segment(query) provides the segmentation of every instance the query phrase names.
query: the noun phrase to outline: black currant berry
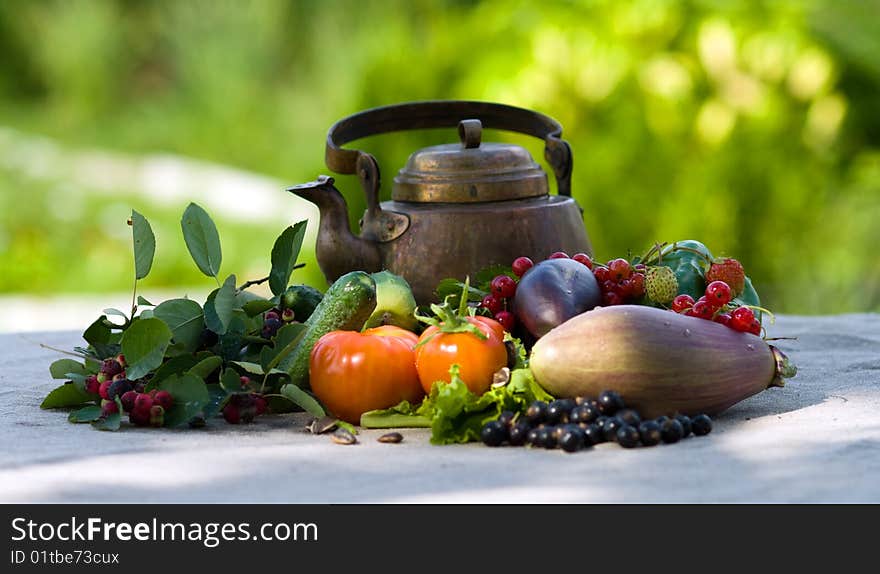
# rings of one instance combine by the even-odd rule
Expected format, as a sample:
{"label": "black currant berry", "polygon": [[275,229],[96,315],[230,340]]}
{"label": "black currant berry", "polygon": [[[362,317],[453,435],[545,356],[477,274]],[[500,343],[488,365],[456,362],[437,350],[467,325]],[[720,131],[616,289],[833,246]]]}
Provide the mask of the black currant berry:
{"label": "black currant berry", "polygon": [[488,446],[495,447],[502,445],[508,437],[508,430],[507,426],[499,421],[495,420],[487,423],[483,426],[481,433],[481,439],[484,444]]}
{"label": "black currant berry", "polygon": [[615,416],[620,419],[626,424],[637,428],[641,422],[641,418],[638,412],[632,409],[624,409],[617,412]]}
{"label": "black currant berry", "polygon": [[599,393],[598,400],[599,408],[602,414],[607,415],[613,415],[619,410],[625,408],[624,402],[620,394],[614,391],[607,390]]}
{"label": "black currant berry", "polygon": [[511,411],[504,411],[498,416],[497,420],[506,426],[510,426],[515,418],[515,414]]}
{"label": "black currant berry", "polygon": [[694,417],[691,421],[692,430],[695,436],[703,436],[709,434],[712,429],[712,422],[709,416],[704,414],[701,414]]}
{"label": "black currant berry", "polygon": [[692,423],[691,418],[685,415],[677,414],[675,418],[682,426],[683,434],[682,438],[687,438],[691,434],[692,430]]}
{"label": "black currant berry", "polygon": [[640,438],[639,431],[633,426],[626,424],[617,430],[616,437],[617,442],[624,448],[635,448],[639,443]]}
{"label": "black currant berry", "polygon": [[667,419],[661,426],[661,437],[663,442],[671,444],[680,441],[683,435],[683,429],[681,423],[675,419]]}
{"label": "black currant berry", "polygon": [[639,429],[640,440],[643,446],[654,446],[660,443],[662,439],[660,425],[654,421],[647,421],[640,424]]}
{"label": "black currant berry", "polygon": [[548,405],[546,417],[548,424],[562,424],[568,422],[570,413],[573,406],[573,401],[569,402],[571,399],[559,399],[553,401]]}
{"label": "black currant berry", "polygon": [[565,427],[558,442],[560,447],[567,452],[575,452],[582,449],[585,441],[583,432],[579,427],[570,425]]}
{"label": "black currant berry", "polygon": [[549,426],[539,429],[538,436],[538,441],[543,448],[548,449],[554,449],[557,445],[557,441],[555,433],[557,427]]}
{"label": "black currant berry", "polygon": [[512,446],[522,446],[527,443],[528,436],[532,429],[526,422],[517,422],[510,427],[508,440]]}
{"label": "black currant berry", "polygon": [[540,429],[533,428],[528,431],[526,438],[526,443],[530,446],[539,447],[544,446],[539,442],[540,438],[540,434],[539,433]]}
{"label": "black currant berry", "polygon": [[599,410],[588,404],[582,404],[574,408],[569,416],[570,421],[574,423],[590,423],[596,420],[599,415]]}
{"label": "black currant berry", "polygon": [[525,417],[529,423],[535,426],[546,421],[547,410],[548,404],[542,401],[534,401],[528,408],[525,414]]}
{"label": "black currant berry", "polygon": [[585,442],[588,445],[594,445],[599,444],[605,441],[604,434],[602,430],[599,426],[595,424],[591,424],[584,430]]}
{"label": "black currant berry", "polygon": [[605,421],[602,428],[606,441],[612,442],[616,440],[618,430],[626,424],[617,417],[611,417]]}

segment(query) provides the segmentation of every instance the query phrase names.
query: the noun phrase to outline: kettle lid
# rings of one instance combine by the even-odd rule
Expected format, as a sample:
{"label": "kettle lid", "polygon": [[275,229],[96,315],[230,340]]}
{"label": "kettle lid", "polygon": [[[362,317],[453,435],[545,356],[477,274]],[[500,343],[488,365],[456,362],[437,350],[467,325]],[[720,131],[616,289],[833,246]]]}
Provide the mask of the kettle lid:
{"label": "kettle lid", "polygon": [[460,121],[458,128],[461,143],[432,146],[414,152],[394,179],[391,198],[396,201],[438,203],[486,202],[537,197],[548,194],[547,176],[525,148],[516,145],[497,143],[482,144],[482,123],[474,118]]}

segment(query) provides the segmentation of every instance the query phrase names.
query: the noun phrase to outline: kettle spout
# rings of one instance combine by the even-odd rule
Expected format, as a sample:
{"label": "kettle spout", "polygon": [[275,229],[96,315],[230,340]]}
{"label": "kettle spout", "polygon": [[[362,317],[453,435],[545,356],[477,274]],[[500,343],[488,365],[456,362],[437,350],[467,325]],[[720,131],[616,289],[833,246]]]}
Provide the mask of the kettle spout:
{"label": "kettle spout", "polygon": [[322,175],[315,181],[290,187],[286,190],[314,204],[319,208],[320,218],[316,248],[316,255],[319,266],[328,282],[332,283],[341,276],[351,271],[360,270],[368,272],[376,272],[381,270],[381,260],[378,244],[353,234],[349,225],[347,207],[344,197],[334,185],[334,178]]}

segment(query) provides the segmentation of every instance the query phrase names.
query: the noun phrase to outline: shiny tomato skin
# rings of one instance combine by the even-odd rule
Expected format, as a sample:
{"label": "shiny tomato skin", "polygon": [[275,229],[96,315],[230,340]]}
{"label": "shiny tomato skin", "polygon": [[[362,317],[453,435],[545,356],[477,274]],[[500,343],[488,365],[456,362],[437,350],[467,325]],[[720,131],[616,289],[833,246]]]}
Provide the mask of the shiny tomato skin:
{"label": "shiny tomato skin", "polygon": [[500,323],[490,318],[478,316],[467,320],[477,326],[489,339],[483,340],[471,333],[443,333],[436,327],[432,326],[425,330],[419,339],[420,345],[416,350],[416,367],[421,385],[425,393],[429,393],[434,381],[450,381],[449,369],[454,364],[459,364],[459,376],[474,394],[482,394],[490,388],[494,373],[507,365],[507,351],[503,341],[504,330]]}
{"label": "shiny tomato skin", "polygon": [[352,331],[334,331],[320,338],[310,353],[310,383],[313,392],[325,407],[338,418],[353,424],[359,424],[361,414],[369,410],[387,408],[395,405],[404,400],[414,403],[421,401],[423,393],[415,366],[414,348],[419,338],[415,334],[395,326],[380,326],[360,333]]}

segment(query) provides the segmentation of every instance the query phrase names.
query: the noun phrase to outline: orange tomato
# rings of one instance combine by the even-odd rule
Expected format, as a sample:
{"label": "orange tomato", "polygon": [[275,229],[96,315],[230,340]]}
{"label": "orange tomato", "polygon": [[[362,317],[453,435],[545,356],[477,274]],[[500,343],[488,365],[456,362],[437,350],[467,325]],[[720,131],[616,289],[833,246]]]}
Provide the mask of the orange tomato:
{"label": "orange tomato", "polygon": [[353,424],[359,424],[361,414],[369,410],[387,408],[395,405],[404,400],[416,403],[422,399],[423,393],[415,367],[414,348],[419,338],[415,334],[395,326],[380,326],[360,333],[352,331],[333,331],[320,338],[310,353],[310,383],[313,392],[328,410],[341,419]]}
{"label": "orange tomato", "polygon": [[494,373],[507,365],[507,350],[503,341],[504,335],[503,325],[492,319],[478,316],[466,319],[489,337],[484,340],[469,332],[444,333],[434,325],[425,330],[419,339],[420,346],[416,350],[416,367],[423,390],[428,394],[435,381],[450,381],[449,369],[454,363],[460,366],[459,376],[474,394],[482,394],[490,388]]}

